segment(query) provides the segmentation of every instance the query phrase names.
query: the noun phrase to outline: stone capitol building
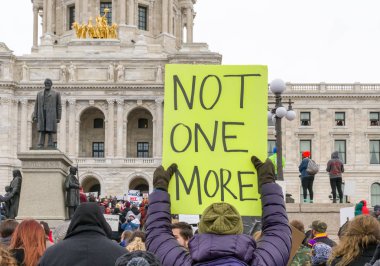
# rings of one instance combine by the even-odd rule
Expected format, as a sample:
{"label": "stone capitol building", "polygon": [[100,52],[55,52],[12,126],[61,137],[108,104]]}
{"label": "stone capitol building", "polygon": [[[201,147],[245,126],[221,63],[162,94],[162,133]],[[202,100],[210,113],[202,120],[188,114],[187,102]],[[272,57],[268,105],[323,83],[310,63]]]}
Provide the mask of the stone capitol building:
{"label": "stone capitol building", "polygon": [[[5,187],[12,178],[12,170],[21,166],[16,154],[30,150],[37,144],[38,133],[32,115],[37,92],[42,89],[45,78],[53,80],[53,88],[62,94],[62,117],[55,140],[59,150],[67,155],[79,168],[79,180],[85,192],[97,191],[102,195],[122,195],[133,189],[149,192],[153,190],[152,173],[161,162],[165,64],[222,64],[222,55],[209,50],[206,43],[193,43],[194,6],[195,0],[32,0],[34,17],[33,44],[30,55],[16,56],[4,43],[0,43],[0,112],[1,116],[0,137],[0,187]],[[329,179],[325,169],[332,151],[337,150],[345,164],[344,179],[352,184],[355,192],[347,198],[353,203],[365,198],[371,205],[380,204],[380,84],[307,84],[287,83],[287,89],[283,96],[284,100],[291,98],[298,117],[293,121],[283,121],[283,153],[286,158],[285,178],[287,190],[298,203],[302,192],[298,170],[302,150],[311,150],[312,158],[322,166],[314,181],[315,202],[328,204],[330,191]],[[72,27],[95,25],[99,16],[107,17],[108,26],[117,25],[117,35],[110,38],[91,38],[90,30],[82,36]],[[268,156],[274,145],[274,126],[268,123]],[[269,101],[273,101],[273,97],[269,92]],[[39,16],[43,25],[39,27]]]}

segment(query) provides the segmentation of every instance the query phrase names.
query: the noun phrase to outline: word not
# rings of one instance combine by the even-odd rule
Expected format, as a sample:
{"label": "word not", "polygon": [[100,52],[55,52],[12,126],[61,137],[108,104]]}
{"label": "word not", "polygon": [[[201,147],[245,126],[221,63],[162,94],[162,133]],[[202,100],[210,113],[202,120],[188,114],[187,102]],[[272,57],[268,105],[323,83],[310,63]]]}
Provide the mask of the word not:
{"label": "word not", "polygon": [[[203,78],[199,90],[199,99],[201,107],[206,110],[210,110],[214,108],[214,107],[218,102],[222,93],[223,86],[220,78],[216,75],[208,75]],[[194,74],[192,77],[192,86],[190,97],[186,92],[183,85],[179,79],[178,75],[173,75],[174,89],[174,109],[178,111],[178,87],[179,87],[183,95],[187,105],[189,109],[193,109],[195,91],[196,87],[196,77]],[[205,84],[211,77],[216,81],[217,85],[218,92],[213,102],[210,106],[206,106],[204,100],[204,96]],[[222,77],[231,78],[240,78],[240,109],[244,108],[244,101],[245,79],[247,77],[260,77],[262,74],[241,74],[237,75],[225,75]]]}

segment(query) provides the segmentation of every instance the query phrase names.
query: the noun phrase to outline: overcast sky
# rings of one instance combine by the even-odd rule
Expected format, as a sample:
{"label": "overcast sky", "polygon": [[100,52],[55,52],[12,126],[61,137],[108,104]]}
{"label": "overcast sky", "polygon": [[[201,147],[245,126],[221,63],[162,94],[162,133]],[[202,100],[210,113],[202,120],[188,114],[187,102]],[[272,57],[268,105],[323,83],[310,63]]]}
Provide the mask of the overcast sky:
{"label": "overcast sky", "polygon": [[[195,6],[196,15],[194,33],[194,42],[208,42],[210,50],[223,54],[223,64],[259,64],[268,65],[269,73],[269,80],[276,78],[281,78],[288,82],[298,83],[305,82],[333,82],[337,83],[358,82],[380,83],[380,0],[374,0],[221,0],[198,0]],[[29,53],[32,45],[33,15],[31,0],[12,0],[2,3],[0,19],[0,42],[5,42],[8,47],[18,55]]]}

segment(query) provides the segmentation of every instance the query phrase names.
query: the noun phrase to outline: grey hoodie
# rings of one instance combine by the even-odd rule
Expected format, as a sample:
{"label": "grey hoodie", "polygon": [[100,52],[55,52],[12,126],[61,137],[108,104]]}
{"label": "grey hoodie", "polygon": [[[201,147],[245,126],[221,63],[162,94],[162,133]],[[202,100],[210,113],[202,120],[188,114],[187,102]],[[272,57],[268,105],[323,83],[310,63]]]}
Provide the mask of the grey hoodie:
{"label": "grey hoodie", "polygon": [[336,151],[334,151],[331,155],[331,159],[328,161],[326,171],[330,173],[329,174],[330,178],[341,178],[344,171],[344,167],[343,163],[339,158],[339,153]]}

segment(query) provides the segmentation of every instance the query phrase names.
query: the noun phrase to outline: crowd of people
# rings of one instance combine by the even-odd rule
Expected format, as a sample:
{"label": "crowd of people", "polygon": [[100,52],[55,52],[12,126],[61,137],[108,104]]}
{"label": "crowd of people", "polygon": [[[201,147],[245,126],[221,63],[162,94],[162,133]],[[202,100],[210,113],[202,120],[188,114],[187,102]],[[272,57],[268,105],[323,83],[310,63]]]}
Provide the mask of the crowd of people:
{"label": "crowd of people", "polygon": [[[177,165],[173,164],[165,170],[161,165],[154,173],[153,179],[154,191],[138,205],[118,200],[114,197],[97,200],[93,197],[82,197],[81,203],[75,211],[71,220],[58,225],[52,231],[46,222],[27,219],[20,222],[13,219],[3,220],[0,225],[0,266],[5,265],[43,266],[48,265],[91,265],[112,266],[185,265],[259,265],[280,266],[284,265],[303,266],[334,265],[338,266],[373,265],[380,265],[380,206],[375,206],[374,212],[370,213],[364,200],[357,204],[354,219],[344,224],[339,231],[339,241],[332,240],[327,233],[328,224],[320,220],[314,221],[306,232],[304,223],[298,220],[288,221],[281,187],[275,183],[276,175],[273,163],[268,158],[264,163],[254,156],[250,159],[258,174],[258,182],[262,205],[261,230],[252,235],[244,234],[242,218],[236,208],[228,203],[214,203],[207,207],[202,214],[196,232],[190,224],[183,222],[173,223],[173,217],[170,210],[170,198],[168,192],[168,184],[173,174],[177,169]],[[291,258],[292,230],[298,230],[304,234],[304,240],[295,255]],[[117,231],[112,231],[104,216],[111,213],[119,216],[119,226]]]}

